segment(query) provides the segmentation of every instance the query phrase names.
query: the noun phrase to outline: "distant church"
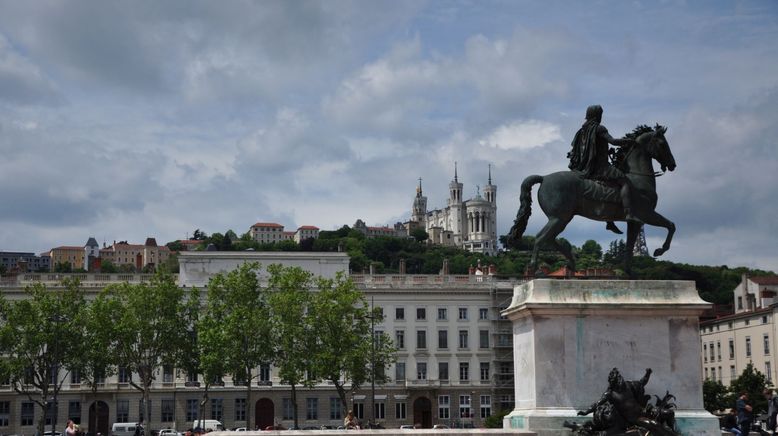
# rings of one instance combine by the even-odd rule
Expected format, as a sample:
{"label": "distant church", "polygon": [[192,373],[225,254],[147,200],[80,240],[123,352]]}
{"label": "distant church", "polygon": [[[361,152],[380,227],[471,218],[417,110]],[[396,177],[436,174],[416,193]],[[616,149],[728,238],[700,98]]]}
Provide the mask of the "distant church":
{"label": "distant church", "polygon": [[496,200],[497,186],[492,184],[491,171],[491,164],[489,168],[488,182],[483,189],[483,198],[479,187],[475,197],[467,200],[462,200],[463,184],[459,182],[455,163],[454,179],[449,183],[449,193],[448,206],[443,209],[438,209],[427,211],[427,197],[423,195],[421,179],[413,202],[411,220],[405,225],[409,233],[417,228],[423,228],[429,235],[429,242],[435,244],[460,247],[471,252],[492,255],[497,254],[496,215]]}

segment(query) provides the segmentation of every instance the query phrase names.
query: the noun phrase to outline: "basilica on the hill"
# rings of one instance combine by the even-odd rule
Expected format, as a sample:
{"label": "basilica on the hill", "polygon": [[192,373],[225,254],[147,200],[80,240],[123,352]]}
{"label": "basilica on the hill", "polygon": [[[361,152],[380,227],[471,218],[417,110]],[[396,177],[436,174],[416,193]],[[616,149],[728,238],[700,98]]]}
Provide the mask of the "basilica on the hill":
{"label": "basilica on the hill", "polygon": [[421,180],[420,178],[412,208],[411,219],[406,226],[409,232],[417,228],[423,228],[429,235],[429,242],[434,244],[456,246],[472,252],[492,255],[497,253],[496,216],[496,202],[497,186],[492,184],[491,169],[489,165],[488,181],[482,190],[478,187],[474,198],[462,200],[463,185],[458,179],[456,163],[455,164],[454,178],[449,185],[448,205],[441,209],[427,210],[427,197],[423,195]]}

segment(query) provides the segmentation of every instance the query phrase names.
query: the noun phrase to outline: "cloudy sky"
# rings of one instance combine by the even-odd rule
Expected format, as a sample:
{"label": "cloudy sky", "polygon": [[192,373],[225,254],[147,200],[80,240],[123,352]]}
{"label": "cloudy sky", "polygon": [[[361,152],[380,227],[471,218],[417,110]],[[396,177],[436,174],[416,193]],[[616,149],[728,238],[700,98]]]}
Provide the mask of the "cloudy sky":
{"label": "cloudy sky", "polygon": [[[43,251],[58,245],[82,245],[91,235],[101,241],[126,240],[141,242],[150,235],[162,243],[188,236],[196,227],[209,233],[231,229],[242,234],[255,221],[275,221],[293,229],[302,224],[332,229],[360,218],[374,226],[408,219],[418,177],[422,177],[430,207],[444,207],[456,160],[466,199],[485,183],[489,163],[498,189],[499,233],[506,233],[517,210],[519,186],[525,176],[566,169],[566,154],[588,104],[604,105],[604,124],[618,137],[640,123],[664,125],[679,168],[658,179],[659,211],[677,224],[678,230],[667,259],[691,263],[741,265],[778,270],[778,2],[690,1],[440,1],[327,1],[196,2],[0,1],[0,250]],[[605,245],[613,238],[601,224],[576,218],[563,235],[576,244],[594,238]],[[664,237],[663,229],[647,228],[648,246],[653,251]],[[532,234],[546,222],[538,208],[529,223]]]}

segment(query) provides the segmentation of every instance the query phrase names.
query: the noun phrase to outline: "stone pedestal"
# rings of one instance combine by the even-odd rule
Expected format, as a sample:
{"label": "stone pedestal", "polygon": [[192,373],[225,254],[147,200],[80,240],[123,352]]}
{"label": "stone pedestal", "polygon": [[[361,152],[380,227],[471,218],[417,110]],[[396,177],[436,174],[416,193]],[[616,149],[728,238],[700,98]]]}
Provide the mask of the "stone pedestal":
{"label": "stone pedestal", "polygon": [[613,367],[618,368],[626,380],[637,380],[643,377],[646,368],[652,368],[653,373],[646,387],[646,394],[663,396],[667,391],[676,396],[678,429],[685,435],[720,435],[718,420],[703,409],[702,394],[701,359],[698,318],[701,312],[712,306],[700,298],[692,281],[603,281],[538,279],[515,287],[511,305],[502,313],[513,321],[515,389],[515,409],[504,419],[504,427],[535,432],[539,435],[562,434],[570,432],[561,425],[566,420],[584,421],[592,418],[575,416],[578,410],[584,410],[601,397],[608,384],[608,374]]}

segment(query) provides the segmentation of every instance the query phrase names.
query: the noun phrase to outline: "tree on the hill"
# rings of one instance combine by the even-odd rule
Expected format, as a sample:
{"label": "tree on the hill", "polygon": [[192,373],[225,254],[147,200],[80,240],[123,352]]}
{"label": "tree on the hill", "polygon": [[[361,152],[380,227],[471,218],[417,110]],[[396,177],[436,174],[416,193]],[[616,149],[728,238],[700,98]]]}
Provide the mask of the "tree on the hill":
{"label": "tree on the hill", "polygon": [[412,236],[417,242],[421,242],[425,241],[429,238],[429,234],[423,228],[419,227],[410,232],[410,236]]}

